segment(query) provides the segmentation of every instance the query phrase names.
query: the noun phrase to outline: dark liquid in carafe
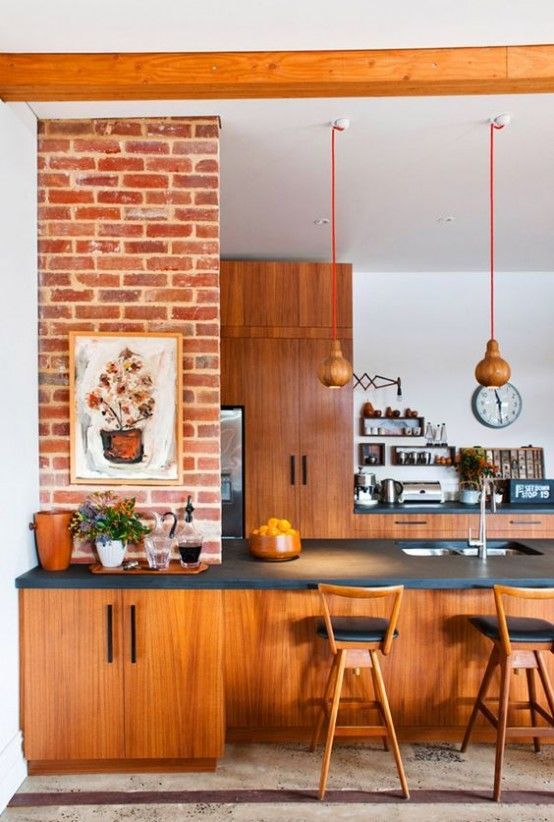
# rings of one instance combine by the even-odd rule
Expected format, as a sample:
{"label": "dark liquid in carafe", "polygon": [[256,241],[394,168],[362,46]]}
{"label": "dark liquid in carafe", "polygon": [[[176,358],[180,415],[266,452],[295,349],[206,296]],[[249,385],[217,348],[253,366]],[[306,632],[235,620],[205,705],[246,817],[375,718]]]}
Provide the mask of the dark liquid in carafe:
{"label": "dark liquid in carafe", "polygon": [[188,564],[198,563],[202,547],[201,543],[197,544],[179,544],[178,546],[182,562]]}

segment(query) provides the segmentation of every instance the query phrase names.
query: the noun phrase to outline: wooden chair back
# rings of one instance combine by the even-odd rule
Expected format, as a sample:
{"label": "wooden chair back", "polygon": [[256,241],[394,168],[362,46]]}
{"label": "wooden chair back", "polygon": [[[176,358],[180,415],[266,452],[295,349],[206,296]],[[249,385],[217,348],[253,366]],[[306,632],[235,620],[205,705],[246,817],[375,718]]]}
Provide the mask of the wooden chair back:
{"label": "wooden chair back", "polygon": [[500,640],[503,651],[509,656],[512,652],[503,597],[510,597],[528,600],[535,600],[554,599],[554,588],[524,588],[501,585],[494,585],[494,591],[495,603],[497,614]]}
{"label": "wooden chair back", "polygon": [[392,603],[388,626],[380,646],[381,652],[385,655],[390,652],[399,615],[404,586],[365,587],[345,586],[319,583],[318,587],[323,607],[323,614],[328,637],[332,653],[336,654],[338,650],[333,629],[329,602],[331,598],[336,597],[348,599],[363,599],[368,600],[372,599],[391,598]]}

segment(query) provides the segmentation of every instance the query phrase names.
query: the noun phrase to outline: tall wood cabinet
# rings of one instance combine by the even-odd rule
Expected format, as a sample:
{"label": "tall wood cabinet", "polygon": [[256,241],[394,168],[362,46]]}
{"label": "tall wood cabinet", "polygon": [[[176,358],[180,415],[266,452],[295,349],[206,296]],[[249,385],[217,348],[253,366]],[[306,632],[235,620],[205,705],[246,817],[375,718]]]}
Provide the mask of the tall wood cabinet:
{"label": "tall wood cabinet", "polygon": [[[248,261],[221,261],[222,361],[222,402],[227,405],[242,405],[245,409],[245,474],[246,528],[248,532],[271,516],[285,516],[296,524],[304,537],[346,537],[350,535],[352,516],[352,386],[328,390],[317,379],[318,365],[329,353],[331,296],[330,291],[330,266],[326,264]],[[352,357],[352,274],[350,265],[339,265],[338,270],[338,302],[339,332],[345,357]]]}
{"label": "tall wood cabinet", "polygon": [[21,634],[21,705],[24,749],[31,773],[109,769],[132,769],[133,764],[155,769],[157,764],[166,769],[168,761],[180,769],[214,767],[216,758],[222,754],[224,742],[223,643],[222,595],[220,591],[160,590],[53,590],[27,589],[20,592]]}

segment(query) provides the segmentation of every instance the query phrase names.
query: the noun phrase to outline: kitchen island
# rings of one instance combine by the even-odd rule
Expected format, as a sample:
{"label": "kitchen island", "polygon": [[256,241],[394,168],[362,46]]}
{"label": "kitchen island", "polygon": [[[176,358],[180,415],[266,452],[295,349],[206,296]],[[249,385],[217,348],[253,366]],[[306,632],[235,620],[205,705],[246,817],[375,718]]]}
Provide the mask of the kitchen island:
{"label": "kitchen island", "polygon": [[[539,554],[488,558],[487,562],[462,556],[416,557],[406,555],[394,540],[304,540],[301,558],[285,563],[264,563],[250,558],[245,541],[235,540],[225,543],[223,564],[196,576],[100,576],[91,574],[86,566],[74,566],[66,572],[49,573],[36,569],[19,577],[22,625],[22,723],[30,771],[213,768],[226,740],[307,740],[330,663],[328,647],[314,632],[320,613],[317,581],[359,585],[402,584],[406,586],[395,647],[382,666],[400,738],[412,740],[460,740],[482,674],[489,644],[466,620],[470,614],[494,612],[491,586],[497,582],[554,588],[554,540],[521,540]],[[346,686],[354,696],[367,695],[369,684],[363,675],[349,677]],[[529,602],[527,613],[552,619],[552,602]],[[364,604],[352,601],[346,614],[363,613]],[[490,729],[482,725],[477,732],[482,739],[492,739]],[[350,724],[361,720],[352,708],[344,716]],[[523,698],[523,683],[516,683],[514,698]]]}

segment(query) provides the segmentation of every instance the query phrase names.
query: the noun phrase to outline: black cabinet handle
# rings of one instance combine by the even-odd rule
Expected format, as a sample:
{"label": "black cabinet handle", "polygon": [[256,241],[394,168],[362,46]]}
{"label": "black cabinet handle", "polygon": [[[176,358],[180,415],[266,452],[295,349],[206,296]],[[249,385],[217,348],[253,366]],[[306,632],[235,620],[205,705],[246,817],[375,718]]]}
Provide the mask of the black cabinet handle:
{"label": "black cabinet handle", "polygon": [[421,520],[419,521],[415,520],[411,520],[409,521],[394,521],[394,525],[412,526],[420,525],[424,525],[428,524],[426,520]]}
{"label": "black cabinet handle", "polygon": [[108,604],[106,616],[107,620],[107,663],[113,663],[113,608],[112,604]]}
{"label": "black cabinet handle", "polygon": [[302,459],[302,483],[303,485],[307,485],[308,480],[307,461],[307,456],[303,454]]}
{"label": "black cabinet handle", "polygon": [[538,521],[526,520],[524,521],[510,520],[510,525],[542,525],[542,521]]}
{"label": "black cabinet handle", "polygon": [[130,608],[131,630],[131,663],[135,664],[137,659],[136,650],[136,606],[131,604]]}
{"label": "black cabinet handle", "polygon": [[290,459],[290,484],[295,486],[296,480],[295,457],[296,456],[292,455],[291,454]]}

